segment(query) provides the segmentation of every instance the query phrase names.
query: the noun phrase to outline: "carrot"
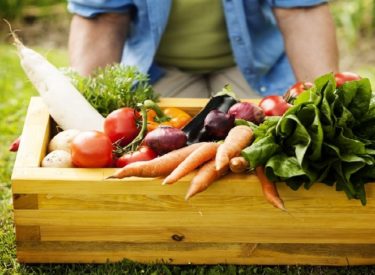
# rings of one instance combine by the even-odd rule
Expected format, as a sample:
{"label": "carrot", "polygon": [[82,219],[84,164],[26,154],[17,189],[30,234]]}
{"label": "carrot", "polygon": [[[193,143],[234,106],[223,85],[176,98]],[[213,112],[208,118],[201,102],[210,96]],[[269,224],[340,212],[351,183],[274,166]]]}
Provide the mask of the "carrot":
{"label": "carrot", "polygon": [[131,176],[144,177],[154,177],[165,176],[172,172],[175,168],[195,150],[204,145],[206,143],[196,143],[170,152],[164,155],[154,159],[147,161],[141,161],[132,163],[122,168],[117,170],[113,175],[107,178],[122,178]]}
{"label": "carrot", "polygon": [[47,107],[48,111],[59,126],[64,130],[70,129],[103,131],[103,127],[104,119],[74,86],[66,76],[41,55],[33,50],[24,46],[17,36],[12,30],[10,24],[6,21],[8,25],[20,58],[22,68],[39,93]]}
{"label": "carrot", "polygon": [[205,190],[216,180],[222,176],[225,175],[228,170],[228,166],[224,167],[222,170],[218,171],[216,170],[215,165],[215,160],[213,159],[202,166],[194,177],[189,188],[187,193],[185,197],[185,201],[197,194]]}
{"label": "carrot", "polygon": [[215,162],[216,169],[219,170],[229,164],[231,158],[238,156],[243,148],[244,148],[252,142],[253,134],[252,130],[249,127],[242,125],[234,127],[230,130],[227,136],[224,141],[220,146],[217,151]]}
{"label": "carrot", "polygon": [[179,164],[175,170],[163,181],[163,185],[167,184],[171,184],[177,181],[181,178],[197,168],[204,163],[214,158],[219,144],[212,142],[210,142],[203,145],[198,149],[188,156],[184,161]]}
{"label": "carrot", "polygon": [[275,184],[269,180],[265,174],[263,166],[259,166],[255,168],[256,174],[259,179],[261,183],[263,193],[267,201],[271,203],[274,207],[278,208],[284,211],[286,211],[286,209],[282,200],[279,195]]}
{"label": "carrot", "polygon": [[249,164],[245,158],[241,156],[237,157],[235,157],[230,160],[230,165],[229,163],[230,170],[234,173],[241,173],[245,171],[249,166]]}

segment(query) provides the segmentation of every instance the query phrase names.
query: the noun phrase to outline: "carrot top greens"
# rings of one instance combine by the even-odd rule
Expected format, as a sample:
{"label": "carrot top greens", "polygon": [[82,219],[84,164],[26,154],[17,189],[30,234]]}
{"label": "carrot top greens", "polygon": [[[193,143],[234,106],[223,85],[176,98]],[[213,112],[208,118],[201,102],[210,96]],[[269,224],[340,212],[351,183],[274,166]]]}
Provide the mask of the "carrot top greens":
{"label": "carrot top greens", "polygon": [[243,150],[242,154],[250,164],[251,169],[264,164],[267,177],[273,181],[284,181],[287,185],[296,190],[303,185],[307,189],[317,182],[321,182],[331,186],[335,185],[337,191],[344,191],[349,198],[361,199],[362,205],[366,204],[366,198],[364,184],[375,179],[375,97],[372,93],[369,79],[363,79],[346,83],[337,89],[333,74],[327,74],[317,79],[314,86],[300,95],[289,110],[281,117],[270,118],[254,130],[255,140],[253,144]]}
{"label": "carrot top greens", "polygon": [[116,65],[108,66],[104,68],[100,68],[94,72],[91,76],[85,77],[73,72],[68,72],[68,76],[72,79],[73,83],[76,87],[84,96],[96,110],[97,110],[105,117],[111,112],[122,107],[129,107],[136,108],[138,103],[143,103],[146,99],[150,99],[154,101],[158,101],[158,97],[154,92],[147,76],[139,71],[134,67],[126,67],[117,63]]}

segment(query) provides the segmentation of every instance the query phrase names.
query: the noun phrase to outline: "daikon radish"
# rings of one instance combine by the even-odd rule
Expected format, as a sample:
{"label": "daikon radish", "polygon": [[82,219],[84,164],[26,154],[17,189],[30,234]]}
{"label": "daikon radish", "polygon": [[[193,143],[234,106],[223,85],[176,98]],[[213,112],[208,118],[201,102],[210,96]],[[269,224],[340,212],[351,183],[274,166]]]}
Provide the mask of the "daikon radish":
{"label": "daikon radish", "polygon": [[43,99],[51,116],[63,130],[72,129],[83,130],[92,130],[103,131],[104,118],[95,110],[83,96],[73,85],[68,77],[67,77],[41,55],[33,50],[24,46],[13,31],[11,29],[11,33],[14,39],[14,43],[17,48],[19,56],[21,61],[21,65],[27,75]]}

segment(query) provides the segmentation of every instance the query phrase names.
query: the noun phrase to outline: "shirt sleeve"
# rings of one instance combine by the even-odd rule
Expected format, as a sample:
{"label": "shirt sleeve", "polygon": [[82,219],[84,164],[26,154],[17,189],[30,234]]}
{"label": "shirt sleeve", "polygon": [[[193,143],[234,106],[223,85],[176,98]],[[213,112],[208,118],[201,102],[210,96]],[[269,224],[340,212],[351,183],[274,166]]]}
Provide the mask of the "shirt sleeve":
{"label": "shirt sleeve", "polygon": [[272,7],[285,8],[304,7],[308,7],[317,5],[329,2],[326,0],[266,0],[269,4]]}
{"label": "shirt sleeve", "polygon": [[73,13],[80,15],[84,17],[92,17],[99,14],[104,13],[112,12],[118,13],[127,12],[133,5],[132,0],[68,0],[68,10]]}

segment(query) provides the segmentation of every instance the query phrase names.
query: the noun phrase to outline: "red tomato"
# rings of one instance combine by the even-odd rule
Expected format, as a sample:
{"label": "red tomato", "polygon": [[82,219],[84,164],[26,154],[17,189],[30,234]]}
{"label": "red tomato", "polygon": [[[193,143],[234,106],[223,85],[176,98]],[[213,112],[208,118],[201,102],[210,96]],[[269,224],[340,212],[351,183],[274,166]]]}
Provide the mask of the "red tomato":
{"label": "red tomato", "polygon": [[131,163],[139,161],[147,161],[153,159],[157,157],[157,155],[150,147],[146,146],[140,146],[139,150],[131,153],[125,154],[119,158],[118,159],[116,163],[116,166],[120,168],[125,166]]}
{"label": "red tomato", "polygon": [[86,131],[78,134],[73,140],[71,144],[72,160],[73,164],[78,167],[87,168],[96,168],[105,167],[111,164],[112,160],[112,144],[108,136],[101,132],[95,131]]}
{"label": "red tomato", "polygon": [[137,126],[137,118],[139,118],[138,114],[135,110],[131,108],[126,107],[114,111],[109,114],[106,118],[104,122],[104,132],[110,139],[113,143],[119,141],[120,145],[124,146],[128,144],[136,137],[140,130]]}
{"label": "red tomato", "polygon": [[335,76],[336,83],[336,87],[340,87],[341,86],[345,83],[350,81],[359,80],[362,78],[357,74],[350,72],[342,72],[340,73],[336,73]]}
{"label": "red tomato", "polygon": [[9,149],[8,150],[12,152],[17,152],[19,148],[20,142],[20,138],[22,137],[19,137],[17,138],[13,141],[9,147]]}
{"label": "red tomato", "polygon": [[267,96],[262,99],[259,104],[259,106],[263,109],[266,116],[280,116],[284,114],[289,107],[290,109],[291,105],[290,104],[286,102],[282,96],[272,95],[271,96]]}
{"label": "red tomato", "polygon": [[303,92],[307,90],[313,86],[314,85],[310,82],[298,82],[289,88],[289,90],[285,93],[284,98],[285,100],[289,102],[292,99],[294,99]]}

